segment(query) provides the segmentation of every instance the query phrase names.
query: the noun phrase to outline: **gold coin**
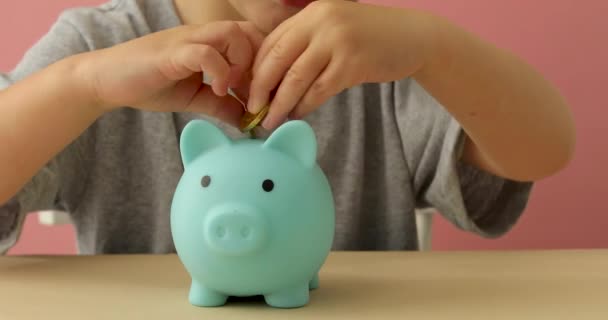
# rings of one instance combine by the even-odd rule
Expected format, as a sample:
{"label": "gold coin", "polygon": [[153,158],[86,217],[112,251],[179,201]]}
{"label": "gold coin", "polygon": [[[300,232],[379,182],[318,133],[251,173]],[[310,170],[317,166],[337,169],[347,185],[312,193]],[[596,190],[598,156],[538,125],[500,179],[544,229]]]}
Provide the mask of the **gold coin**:
{"label": "gold coin", "polygon": [[261,122],[267,114],[270,106],[266,105],[260,112],[256,114],[252,114],[252,113],[246,111],[240,122],[240,127],[241,131],[245,132],[249,132],[250,131],[260,124]]}

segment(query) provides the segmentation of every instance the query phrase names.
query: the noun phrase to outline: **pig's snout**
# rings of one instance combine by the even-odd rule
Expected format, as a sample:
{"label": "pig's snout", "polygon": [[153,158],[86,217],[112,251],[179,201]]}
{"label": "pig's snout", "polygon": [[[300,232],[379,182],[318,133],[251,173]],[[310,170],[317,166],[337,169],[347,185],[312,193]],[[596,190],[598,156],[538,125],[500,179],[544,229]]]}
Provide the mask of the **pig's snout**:
{"label": "pig's snout", "polygon": [[263,247],[268,234],[267,225],[263,216],[253,209],[238,206],[232,207],[223,206],[210,211],[204,222],[204,230],[205,240],[209,248],[217,253],[231,255],[243,255],[255,252]]}

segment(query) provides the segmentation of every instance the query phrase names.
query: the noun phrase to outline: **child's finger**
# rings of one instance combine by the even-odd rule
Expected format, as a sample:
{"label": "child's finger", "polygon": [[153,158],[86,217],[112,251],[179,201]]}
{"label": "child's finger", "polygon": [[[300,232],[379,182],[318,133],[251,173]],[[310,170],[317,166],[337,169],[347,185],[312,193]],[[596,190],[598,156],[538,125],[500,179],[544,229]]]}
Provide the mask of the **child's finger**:
{"label": "child's finger", "polygon": [[226,95],[228,87],[228,83],[230,74],[230,67],[224,58],[217,50],[210,46],[201,44],[192,44],[184,47],[180,52],[176,54],[176,61],[172,62],[175,66],[183,65],[192,72],[203,72],[209,75],[213,79],[212,86],[215,93],[221,96]]}
{"label": "child's finger", "polygon": [[252,66],[252,70],[257,70],[262,62],[266,57],[268,53],[283,36],[287,31],[291,29],[291,25],[292,17],[281,24],[266,37],[261,44],[258,50],[254,61]]}
{"label": "child's finger", "polygon": [[232,70],[228,80],[231,86],[238,82],[244,71],[249,69],[253,61],[254,51],[248,36],[238,23],[231,21],[221,21],[205,26],[204,31],[199,34],[196,40],[201,43],[209,45],[213,47],[225,57]]}
{"label": "child's finger", "polygon": [[232,68],[230,80],[230,86],[237,86],[243,75],[250,67],[253,61],[254,53],[252,45],[247,38],[244,32],[240,31],[238,33],[231,35],[225,35],[228,37],[233,37],[229,42],[228,46],[224,54]]}
{"label": "child's finger", "polygon": [[246,21],[239,21],[237,22],[247,37],[252,47],[254,53],[259,50],[264,40],[264,34],[256,28],[254,24],[250,22]]}
{"label": "child's finger", "polygon": [[250,97],[247,108],[253,112],[258,112],[264,105],[268,103],[270,92],[277,87],[289,68],[304,51],[308,44],[308,39],[295,33],[290,33],[284,35],[270,50],[266,57],[260,64],[259,68],[253,71],[253,78],[250,90]]}
{"label": "child's finger", "polygon": [[348,74],[352,73],[352,70],[345,70],[342,62],[334,57],[328,63],[326,67],[314,81],[310,87],[301,99],[299,103],[293,110],[289,116],[297,119],[302,117],[306,114],[317,108],[333,96],[346,88],[348,81]]}
{"label": "child's finger", "polygon": [[246,102],[249,98],[249,90],[251,83],[252,79],[251,78],[251,73],[252,72],[248,71],[243,74],[237,86],[233,87],[231,87],[232,90],[240,100],[241,101],[245,104],[244,107],[246,107]]}
{"label": "child's finger", "polygon": [[276,94],[271,102],[270,108],[263,125],[266,129],[271,130],[284,121],[290,113],[304,96],[314,82],[328,64],[331,58],[331,53],[328,48],[311,44],[305,52],[299,57],[286,73],[280,84]]}

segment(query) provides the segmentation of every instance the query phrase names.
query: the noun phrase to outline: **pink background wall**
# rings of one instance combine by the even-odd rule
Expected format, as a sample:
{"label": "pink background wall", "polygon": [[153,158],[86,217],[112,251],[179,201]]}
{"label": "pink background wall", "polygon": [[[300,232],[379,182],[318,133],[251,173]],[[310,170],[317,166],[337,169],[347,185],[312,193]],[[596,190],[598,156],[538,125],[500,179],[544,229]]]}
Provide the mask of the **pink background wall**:
{"label": "pink background wall", "polygon": [[[608,137],[606,85],[608,85],[608,45],[606,41],[608,2],[604,0],[568,0],[538,1],[518,0],[504,1],[470,0],[448,1],[442,0],[378,1],[371,2],[428,9],[445,16],[501,46],[515,51],[536,67],[558,86],[572,106],[578,130],[578,143],[575,159],[568,169],[556,176],[538,183],[528,208],[520,222],[508,235],[499,239],[489,240],[463,233],[439,218],[435,219],[433,245],[435,250],[475,249],[608,248],[608,203],[604,199],[608,194],[604,185],[608,180],[608,172],[602,164],[608,163]],[[61,10],[71,6],[97,4],[101,0],[63,0],[47,1],[21,0],[17,1],[3,1],[0,5],[0,69],[7,71],[19,60],[23,52],[40,36],[45,32]],[[32,215],[28,220],[20,242],[10,253],[74,253],[74,231],[68,226],[50,228],[38,226]]]}

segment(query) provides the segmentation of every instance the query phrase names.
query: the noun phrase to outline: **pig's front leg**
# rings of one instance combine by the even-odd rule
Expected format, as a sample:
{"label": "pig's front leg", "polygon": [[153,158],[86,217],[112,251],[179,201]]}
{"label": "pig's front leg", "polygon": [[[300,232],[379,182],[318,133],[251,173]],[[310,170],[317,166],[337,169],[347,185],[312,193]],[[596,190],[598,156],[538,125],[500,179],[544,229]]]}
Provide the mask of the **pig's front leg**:
{"label": "pig's front leg", "polygon": [[315,274],[312,279],[309,283],[309,288],[312,290],[317,289],[319,286],[319,278],[318,273],[315,273]]}
{"label": "pig's front leg", "polygon": [[197,281],[193,279],[191,286],[189,294],[189,299],[190,303],[196,306],[203,307],[210,307],[221,306],[225,304],[227,300],[227,296],[210,289],[201,284]]}
{"label": "pig's front leg", "polygon": [[309,300],[309,283],[307,282],[303,284],[281,290],[270,294],[265,295],[265,300],[267,304],[273,307],[282,308],[294,308],[301,307],[307,304]]}

